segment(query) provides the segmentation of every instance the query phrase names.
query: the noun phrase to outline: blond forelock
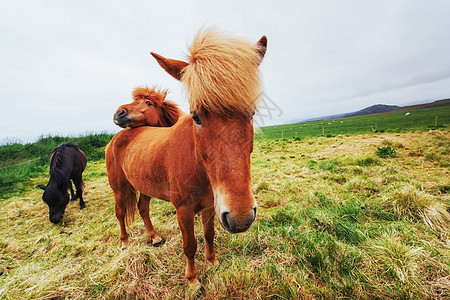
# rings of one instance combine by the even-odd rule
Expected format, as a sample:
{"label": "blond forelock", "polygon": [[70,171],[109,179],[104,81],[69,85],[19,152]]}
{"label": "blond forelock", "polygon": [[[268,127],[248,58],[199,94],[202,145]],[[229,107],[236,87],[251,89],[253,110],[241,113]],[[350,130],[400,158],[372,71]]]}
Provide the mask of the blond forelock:
{"label": "blond forelock", "polygon": [[210,29],[206,29],[197,34],[190,48],[189,64],[185,69],[181,80],[185,83],[188,95],[191,110],[196,111],[200,110],[213,111],[220,114],[239,113],[254,113],[259,101],[260,89],[260,81],[258,67],[260,60],[256,44]]}

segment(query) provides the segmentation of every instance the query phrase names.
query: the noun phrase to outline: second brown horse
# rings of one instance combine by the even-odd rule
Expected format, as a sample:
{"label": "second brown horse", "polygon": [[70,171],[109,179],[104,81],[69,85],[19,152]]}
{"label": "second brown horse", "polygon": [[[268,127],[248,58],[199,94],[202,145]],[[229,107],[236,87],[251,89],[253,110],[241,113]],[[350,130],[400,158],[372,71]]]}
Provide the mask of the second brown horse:
{"label": "second brown horse", "polygon": [[174,125],[180,116],[184,115],[175,103],[166,100],[167,91],[163,90],[157,90],[156,88],[138,87],[133,90],[132,96],[134,101],[128,104],[123,105],[118,108],[114,114],[113,120],[115,124],[123,128],[133,128],[143,126],[167,127]]}

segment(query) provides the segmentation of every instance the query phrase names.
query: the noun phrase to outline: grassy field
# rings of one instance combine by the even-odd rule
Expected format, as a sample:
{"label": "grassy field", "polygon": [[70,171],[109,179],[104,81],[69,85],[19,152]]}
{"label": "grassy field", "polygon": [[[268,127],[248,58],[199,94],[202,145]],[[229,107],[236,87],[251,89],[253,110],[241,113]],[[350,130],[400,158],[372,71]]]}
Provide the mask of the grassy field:
{"label": "grassy field", "polygon": [[89,162],[97,161],[104,158],[104,148],[113,136],[112,134],[100,133],[102,134],[91,134],[79,137],[44,137],[34,143],[25,144],[16,143],[12,143],[0,146],[0,199],[5,198],[25,192],[32,188],[29,179],[44,173],[48,173],[49,167],[49,159],[52,149],[64,142],[72,142],[81,148],[86,153]]}
{"label": "grassy field", "polygon": [[[449,189],[450,138],[447,130],[438,130],[395,133],[375,133],[329,137],[301,137],[301,139],[269,139],[270,134],[256,140],[252,160],[252,183],[259,207],[257,220],[246,234],[229,235],[216,223],[216,251],[222,266],[208,271],[204,258],[204,246],[200,219],[196,219],[196,234],[199,244],[196,260],[200,280],[205,288],[204,299],[298,299],[448,299],[450,295],[450,204]],[[151,218],[159,234],[167,239],[164,247],[154,248],[146,243],[144,225],[139,216],[130,230],[130,247],[120,251],[119,227],[115,217],[113,196],[107,182],[104,160],[89,162],[85,175],[87,208],[80,212],[77,203],[69,203],[63,222],[53,226],[48,220],[48,209],[41,199],[42,192],[33,187],[47,180],[48,175],[44,173],[27,181],[28,191],[1,199],[0,211],[0,299],[180,299],[192,296],[183,275],[185,266],[181,235],[171,204],[156,200],[151,201]],[[391,146],[397,153],[396,157],[380,158],[375,153],[377,149]]]}
{"label": "grassy field", "polygon": [[[351,117],[329,120],[307,122],[267,127],[262,128],[260,132],[263,138],[273,139],[303,137],[327,136],[329,137],[341,134],[355,134],[412,131],[445,128],[450,124],[450,105],[427,108],[426,109],[412,110],[409,116],[405,116],[405,111],[401,111],[388,113]],[[436,116],[437,118],[437,127],[436,124]]]}
{"label": "grassy field", "polygon": [[[267,127],[256,130],[256,140],[288,139],[292,138],[299,140],[308,137],[332,137],[339,134],[346,135],[351,135],[369,133],[395,132],[425,130],[448,129],[450,122],[450,105],[447,100],[442,106],[435,107],[433,103],[425,105],[420,109],[411,110],[411,116],[405,117],[405,111],[357,117],[343,118],[334,120],[318,121]],[[86,135],[79,137],[43,137],[35,143],[24,144],[16,143],[9,143],[5,145],[0,145],[0,199],[7,198],[25,192],[31,188],[30,179],[48,171],[49,165],[49,156],[53,148],[65,141],[70,141],[77,145],[86,153],[89,162],[93,162],[104,158],[104,148],[112,137],[112,134],[101,133]],[[436,116],[438,120],[436,127]]]}

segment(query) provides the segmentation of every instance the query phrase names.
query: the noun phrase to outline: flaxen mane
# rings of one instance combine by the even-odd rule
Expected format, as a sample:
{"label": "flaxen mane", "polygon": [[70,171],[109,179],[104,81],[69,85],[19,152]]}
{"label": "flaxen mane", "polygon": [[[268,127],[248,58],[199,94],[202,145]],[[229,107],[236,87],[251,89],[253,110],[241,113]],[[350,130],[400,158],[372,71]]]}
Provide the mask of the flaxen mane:
{"label": "flaxen mane", "polygon": [[258,67],[260,61],[259,50],[255,44],[209,29],[198,32],[190,48],[189,64],[183,71],[182,80],[186,85],[190,107],[194,111],[204,110],[216,112],[223,115],[230,114],[250,114],[255,111],[259,101],[260,89],[260,81]]}

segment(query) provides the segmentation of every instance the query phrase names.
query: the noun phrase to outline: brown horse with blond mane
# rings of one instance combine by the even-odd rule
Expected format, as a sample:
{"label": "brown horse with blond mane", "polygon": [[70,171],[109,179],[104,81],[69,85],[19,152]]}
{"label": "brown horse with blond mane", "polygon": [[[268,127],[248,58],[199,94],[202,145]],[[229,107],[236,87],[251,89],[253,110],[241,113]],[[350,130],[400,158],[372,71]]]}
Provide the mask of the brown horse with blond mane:
{"label": "brown horse with blond mane", "polygon": [[[205,257],[211,267],[218,265],[213,245],[214,235],[214,214],[218,216],[219,223],[231,234],[246,231],[256,218],[256,202],[251,189],[250,164],[250,155],[253,149],[253,126],[252,117],[257,107],[260,93],[260,82],[258,68],[266,52],[267,40],[264,36],[255,44],[211,30],[204,30],[197,34],[190,48],[189,62],[170,59],[151,53],[168,73],[186,85],[191,114],[183,116],[171,127],[155,127],[143,126],[119,132],[111,141],[106,152],[106,160],[109,183],[114,193],[116,213],[120,225],[122,246],[126,247],[129,243],[125,225],[133,220],[137,206],[144,221],[149,239],[153,245],[161,243],[162,238],[157,235],[149,218],[149,202],[151,197],[169,201],[174,205],[182,234],[184,254],[187,258],[186,277],[192,285],[199,285],[194,260],[197,244],[194,232],[195,213],[201,212],[205,242]],[[141,196],[137,201],[137,190]]]}

